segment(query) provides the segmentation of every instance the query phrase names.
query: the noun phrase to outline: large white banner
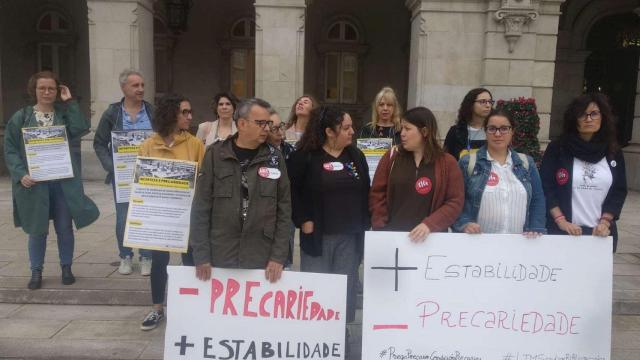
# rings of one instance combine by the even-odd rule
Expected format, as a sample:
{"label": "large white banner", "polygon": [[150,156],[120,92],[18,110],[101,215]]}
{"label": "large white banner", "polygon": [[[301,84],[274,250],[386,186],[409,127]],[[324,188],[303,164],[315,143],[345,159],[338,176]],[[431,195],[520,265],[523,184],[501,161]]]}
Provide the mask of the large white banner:
{"label": "large white banner", "polygon": [[65,126],[51,126],[47,127],[40,127],[22,128],[23,138],[30,177],[37,181],[42,181],[69,178],[74,176],[71,160],[68,140]]}
{"label": "large white banner", "polygon": [[191,206],[195,190],[197,167],[197,162],[147,157],[137,157],[123,242],[127,247],[187,253],[188,247]]}
{"label": "large white banner", "polygon": [[194,267],[168,266],[167,324],[165,338],[164,359],[344,359],[346,295],[346,275],[305,273],[285,271],[279,281],[273,284],[265,280],[265,271],[213,268],[211,281],[196,280]]}
{"label": "large white banner", "polygon": [[521,235],[500,235],[432,234],[421,244],[410,243],[406,233],[388,232],[367,232],[365,246],[363,345],[363,359],[542,360],[605,360],[610,358],[612,294],[612,240],[594,237],[544,236],[529,240]]}
{"label": "large white banner", "polygon": [[130,131],[111,131],[111,137],[112,153],[116,199],[116,203],[127,203],[129,200],[136,162],[137,155],[140,147],[144,140],[150,136],[153,132],[152,130],[132,130]]}

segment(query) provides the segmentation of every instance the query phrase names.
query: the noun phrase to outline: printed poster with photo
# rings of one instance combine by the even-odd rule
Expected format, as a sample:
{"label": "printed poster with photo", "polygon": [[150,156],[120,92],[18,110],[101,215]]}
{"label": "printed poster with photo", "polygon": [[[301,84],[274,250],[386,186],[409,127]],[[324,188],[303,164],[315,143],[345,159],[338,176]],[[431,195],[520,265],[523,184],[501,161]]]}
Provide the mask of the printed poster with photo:
{"label": "printed poster with photo", "polygon": [[387,138],[361,138],[357,140],[357,146],[364,154],[368,164],[369,169],[369,173],[371,181],[372,181],[379,162],[383,155],[389,150],[390,150],[393,144],[393,139]]}
{"label": "printed poster with photo", "polygon": [[48,127],[36,127],[22,128],[23,139],[28,166],[29,175],[36,181],[42,181],[72,178],[74,175],[71,159],[68,139],[65,126],[50,126]]}
{"label": "printed poster with photo", "polygon": [[153,132],[152,130],[133,130],[129,131],[111,131],[111,137],[114,178],[117,203],[125,203],[129,201],[134,172],[138,151],[141,145]]}
{"label": "printed poster with photo", "polygon": [[197,171],[197,162],[147,157],[138,157],[136,161],[134,176],[130,198],[124,237],[124,245],[128,247],[187,253],[188,245],[191,205],[195,190]]}

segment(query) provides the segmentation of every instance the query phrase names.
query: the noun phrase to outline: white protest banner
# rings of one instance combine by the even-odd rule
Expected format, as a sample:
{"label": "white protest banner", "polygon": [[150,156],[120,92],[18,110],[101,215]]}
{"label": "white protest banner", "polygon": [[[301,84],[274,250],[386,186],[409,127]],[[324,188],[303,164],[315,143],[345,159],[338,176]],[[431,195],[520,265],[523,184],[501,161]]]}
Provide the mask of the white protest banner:
{"label": "white protest banner", "polygon": [[308,273],[285,271],[279,281],[273,284],[265,280],[265,271],[213,268],[211,281],[196,280],[194,267],[168,266],[167,323],[165,337],[164,359],[251,359],[344,359],[346,295],[346,275]]}
{"label": "white protest banner", "polygon": [[529,240],[521,235],[476,235],[437,233],[430,235],[424,243],[416,244],[409,241],[407,233],[387,232],[367,232],[365,243],[365,262],[363,326],[363,359],[371,359],[542,360],[605,360],[610,359],[612,295],[612,240],[595,237],[543,236]]}
{"label": "white protest banner", "polygon": [[390,149],[391,149],[393,140],[389,138],[361,138],[357,140],[357,146],[364,154],[368,164],[369,169],[369,173],[371,181],[372,181],[379,162],[383,155]]}
{"label": "white protest banner", "polygon": [[179,252],[187,252],[189,232],[191,205],[194,194],[197,170],[197,162],[147,157],[137,157],[126,224],[123,244],[128,247]]}
{"label": "white protest banner", "polygon": [[153,130],[132,130],[128,131],[111,131],[111,139],[115,189],[116,193],[116,203],[127,203],[129,200],[134,173],[134,169],[139,148],[143,141],[152,134]]}
{"label": "white protest banner", "polygon": [[71,178],[74,176],[71,160],[68,140],[65,126],[50,126],[48,127],[38,127],[22,128],[23,138],[29,171],[29,175],[36,181],[41,181]]}

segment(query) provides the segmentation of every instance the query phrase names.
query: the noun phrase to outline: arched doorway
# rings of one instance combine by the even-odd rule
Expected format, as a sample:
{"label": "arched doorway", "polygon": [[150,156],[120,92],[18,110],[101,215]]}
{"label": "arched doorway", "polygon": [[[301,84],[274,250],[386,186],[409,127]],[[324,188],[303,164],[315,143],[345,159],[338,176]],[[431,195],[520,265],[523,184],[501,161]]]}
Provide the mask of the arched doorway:
{"label": "arched doorway", "polygon": [[601,92],[609,96],[614,113],[617,117],[618,140],[623,147],[631,140],[637,84],[638,66],[640,55],[640,17],[634,13],[627,13],[608,16],[598,21],[591,29],[587,38],[587,50],[592,51],[585,61],[584,78],[584,92]]}

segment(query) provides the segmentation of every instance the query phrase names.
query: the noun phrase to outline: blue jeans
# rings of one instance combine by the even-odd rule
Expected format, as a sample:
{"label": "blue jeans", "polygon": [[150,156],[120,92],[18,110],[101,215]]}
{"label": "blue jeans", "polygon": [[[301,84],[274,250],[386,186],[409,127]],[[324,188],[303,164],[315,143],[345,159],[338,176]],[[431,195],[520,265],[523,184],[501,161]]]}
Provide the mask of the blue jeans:
{"label": "blue jeans", "polygon": [[[71,265],[73,260],[74,246],[75,241],[74,237],[71,214],[65,200],[63,191],[59,182],[53,181],[48,184],[49,188],[49,213],[53,220],[55,229],[57,236],[57,241],[60,263],[62,265]],[[47,234],[33,235],[29,234],[28,243],[29,258],[32,271],[42,271],[45,257]]]}
{"label": "blue jeans", "polygon": [[[115,185],[112,183],[113,186],[114,200],[116,212],[116,236],[120,259],[124,259],[126,257],[133,257],[133,252],[132,248],[126,247],[123,246],[123,242],[127,215],[128,211],[129,203],[117,203],[115,197]],[[151,258],[151,250],[143,249],[139,249],[140,258]]]}

